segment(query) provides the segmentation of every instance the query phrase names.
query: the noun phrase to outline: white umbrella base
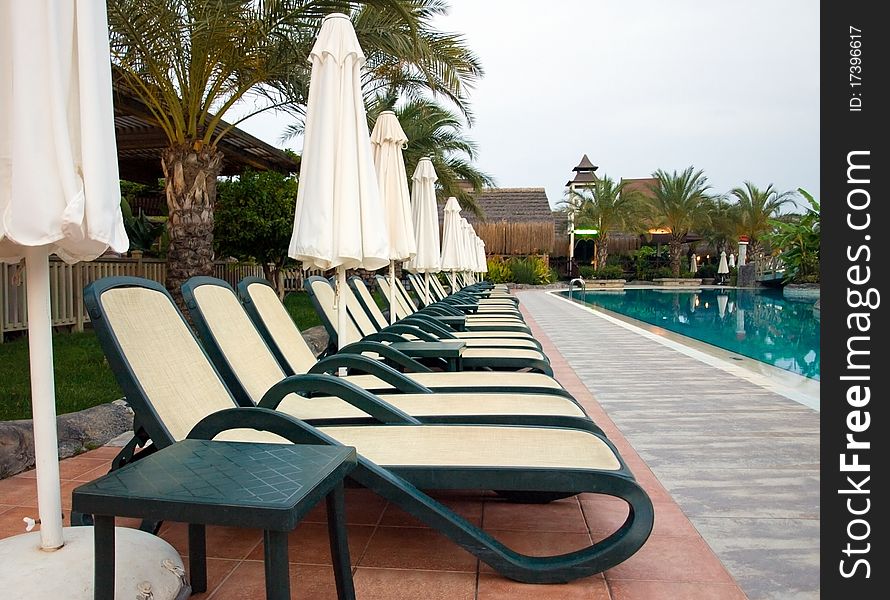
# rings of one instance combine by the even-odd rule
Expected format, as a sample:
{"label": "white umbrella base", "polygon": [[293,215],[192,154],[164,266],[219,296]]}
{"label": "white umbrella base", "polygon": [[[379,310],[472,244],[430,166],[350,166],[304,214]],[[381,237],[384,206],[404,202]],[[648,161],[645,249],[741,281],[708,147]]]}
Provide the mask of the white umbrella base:
{"label": "white umbrella base", "polygon": [[[38,600],[91,600],[93,596],[94,560],[94,540],[93,527],[68,527],[63,530],[65,545],[56,551],[44,551],[40,549],[41,539],[37,531],[0,540],[0,581],[3,587],[2,597]],[[177,551],[161,538],[139,530],[119,527],[116,531],[115,544],[115,598],[149,598],[156,600],[183,600],[190,595],[191,589],[177,573],[184,573],[182,560]]]}

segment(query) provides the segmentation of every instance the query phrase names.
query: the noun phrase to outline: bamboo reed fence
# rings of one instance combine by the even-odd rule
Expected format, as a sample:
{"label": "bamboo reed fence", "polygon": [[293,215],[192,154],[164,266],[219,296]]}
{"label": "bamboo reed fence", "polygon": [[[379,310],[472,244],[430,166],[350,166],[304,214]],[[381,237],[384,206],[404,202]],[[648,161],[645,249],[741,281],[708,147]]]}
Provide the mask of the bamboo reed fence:
{"label": "bamboo reed fence", "polygon": [[540,221],[518,222],[502,221],[498,222],[475,222],[474,227],[477,234],[484,242],[487,255],[515,256],[522,256],[540,254],[550,254],[554,248],[554,226],[552,221]]}

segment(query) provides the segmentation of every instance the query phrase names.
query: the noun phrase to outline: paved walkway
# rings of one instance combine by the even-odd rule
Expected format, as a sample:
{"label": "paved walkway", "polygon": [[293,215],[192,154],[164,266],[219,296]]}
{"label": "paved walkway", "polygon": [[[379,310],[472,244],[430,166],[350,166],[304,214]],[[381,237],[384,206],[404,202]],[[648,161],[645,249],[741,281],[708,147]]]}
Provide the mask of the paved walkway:
{"label": "paved walkway", "polygon": [[753,384],[721,371],[562,300],[538,291],[521,293],[522,307],[530,314],[665,487],[751,599],[805,600],[819,597],[819,413]]}

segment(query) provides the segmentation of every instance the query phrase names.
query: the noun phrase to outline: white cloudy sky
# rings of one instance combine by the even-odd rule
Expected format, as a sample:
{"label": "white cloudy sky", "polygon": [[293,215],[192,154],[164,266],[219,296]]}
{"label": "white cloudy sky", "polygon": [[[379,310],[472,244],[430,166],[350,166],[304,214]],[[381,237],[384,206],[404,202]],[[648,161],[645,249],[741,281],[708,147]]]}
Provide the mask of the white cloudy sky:
{"label": "white cloudy sky", "polygon": [[[451,0],[452,12],[438,22],[441,29],[462,32],[482,61],[486,75],[471,94],[476,123],[468,134],[479,143],[478,164],[503,187],[544,187],[553,206],[560,200],[571,171],[585,152],[603,173],[616,177],[647,177],[656,169],[681,170],[690,165],[703,169],[717,192],[724,192],[749,180],[762,187],[772,182],[780,191],[802,187],[819,197],[819,8],[817,0],[554,0],[548,3],[528,0]],[[269,115],[244,121],[244,129],[277,146],[288,119]],[[300,139],[286,144],[299,151]]]}

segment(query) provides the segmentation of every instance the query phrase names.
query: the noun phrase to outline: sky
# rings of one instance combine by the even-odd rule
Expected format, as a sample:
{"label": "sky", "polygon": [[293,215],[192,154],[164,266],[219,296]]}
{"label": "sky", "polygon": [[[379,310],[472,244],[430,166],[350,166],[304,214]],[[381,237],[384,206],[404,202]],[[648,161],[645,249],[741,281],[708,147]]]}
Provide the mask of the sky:
{"label": "sky", "polygon": [[[598,168],[597,174],[618,178],[648,177],[657,169],[680,171],[691,165],[704,171],[714,192],[724,193],[748,180],[762,188],[771,183],[780,191],[804,188],[819,199],[819,3],[815,0],[555,0],[545,3],[522,0],[451,0],[451,13],[436,20],[439,29],[463,33],[470,48],[479,55],[486,74],[470,94],[476,123],[466,133],[480,146],[476,165],[493,176],[499,187],[544,187],[552,206],[560,202],[575,165],[585,153]],[[274,145],[300,150],[300,138],[281,143],[281,134],[290,122],[288,116],[267,114],[243,121],[242,128]]]}

